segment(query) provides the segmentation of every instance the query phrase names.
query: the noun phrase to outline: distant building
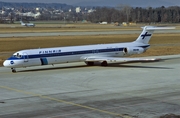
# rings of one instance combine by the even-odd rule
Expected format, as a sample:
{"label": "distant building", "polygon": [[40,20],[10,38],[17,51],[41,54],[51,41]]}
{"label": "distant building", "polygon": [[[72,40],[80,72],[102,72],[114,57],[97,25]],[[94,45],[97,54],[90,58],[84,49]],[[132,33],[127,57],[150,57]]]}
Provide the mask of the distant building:
{"label": "distant building", "polygon": [[3,11],[0,13],[5,14],[6,14],[6,11],[1,10]]}
{"label": "distant building", "polygon": [[100,24],[101,24],[105,25],[109,23],[105,22],[100,22]]}
{"label": "distant building", "polygon": [[39,12],[38,12],[35,14],[31,12],[26,12],[28,13],[19,13],[20,16],[24,16],[37,18],[42,14]]}
{"label": "distant building", "polygon": [[34,13],[34,18],[36,19],[40,17],[41,15],[40,11],[39,13],[38,11],[35,15]]}
{"label": "distant building", "polygon": [[39,8],[36,8],[36,11],[39,11]]}
{"label": "distant building", "polygon": [[79,7],[76,8],[76,13],[80,13],[81,12],[81,8]]}
{"label": "distant building", "polygon": [[96,10],[90,9],[89,8],[88,13],[91,13],[95,11]]}

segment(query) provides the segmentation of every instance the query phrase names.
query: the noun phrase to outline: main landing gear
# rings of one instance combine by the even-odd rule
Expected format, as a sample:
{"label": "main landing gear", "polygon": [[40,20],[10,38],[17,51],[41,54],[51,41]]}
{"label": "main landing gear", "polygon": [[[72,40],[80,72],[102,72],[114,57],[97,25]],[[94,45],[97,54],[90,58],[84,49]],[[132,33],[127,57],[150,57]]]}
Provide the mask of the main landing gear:
{"label": "main landing gear", "polygon": [[108,65],[107,61],[103,61],[101,64],[101,66],[108,66]]}
{"label": "main landing gear", "polygon": [[[96,62],[84,62],[89,66],[93,66],[95,63]],[[100,62],[101,66],[108,66],[108,65],[107,61],[103,61],[101,64]]]}
{"label": "main landing gear", "polygon": [[15,73],[16,73],[16,69],[15,68],[11,68],[12,72]]}
{"label": "main landing gear", "polygon": [[94,62],[84,62],[89,66],[93,66],[94,64]]}

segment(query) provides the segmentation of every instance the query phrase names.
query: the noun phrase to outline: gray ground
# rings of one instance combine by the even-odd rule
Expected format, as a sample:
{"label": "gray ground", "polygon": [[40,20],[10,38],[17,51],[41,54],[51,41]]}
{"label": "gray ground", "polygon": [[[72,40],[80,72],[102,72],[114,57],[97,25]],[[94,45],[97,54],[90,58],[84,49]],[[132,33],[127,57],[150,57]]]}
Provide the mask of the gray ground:
{"label": "gray ground", "polygon": [[123,117],[153,118],[160,117],[158,116],[171,113],[180,115],[180,55],[176,55],[174,56],[160,57],[168,59],[157,62],[144,63],[116,64],[111,64],[107,67],[94,66],[88,67],[83,63],[76,63],[55,65],[54,67],[50,66],[26,68],[18,69],[18,73],[13,74],[9,68],[0,67],[0,118],[26,118],[30,117],[37,118],[42,118],[46,117],[51,118],[119,118]]}
{"label": "gray ground", "polygon": [[[117,34],[139,34],[143,31],[141,29],[139,30],[133,30],[117,31],[98,31],[92,32],[94,31],[88,32],[84,31],[83,33],[81,32],[69,32],[71,31],[63,32],[51,32],[47,33],[43,32],[37,33],[33,32],[35,33],[2,33],[1,32],[0,37],[19,37],[34,36],[67,36],[82,35],[102,35]],[[155,31],[155,33],[180,33],[180,30],[176,29],[178,30],[174,30],[175,29],[171,30],[167,30],[159,31]]]}

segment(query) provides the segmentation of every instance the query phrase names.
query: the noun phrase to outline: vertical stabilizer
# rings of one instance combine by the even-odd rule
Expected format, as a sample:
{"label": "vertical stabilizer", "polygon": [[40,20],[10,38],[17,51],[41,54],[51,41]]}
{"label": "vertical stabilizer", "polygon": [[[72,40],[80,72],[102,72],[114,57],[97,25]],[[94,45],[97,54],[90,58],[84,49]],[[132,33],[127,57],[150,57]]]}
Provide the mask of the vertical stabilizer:
{"label": "vertical stabilizer", "polygon": [[22,21],[20,21],[21,25],[25,25],[26,24]]}
{"label": "vertical stabilizer", "polygon": [[144,44],[148,44],[155,30],[171,29],[175,29],[175,27],[161,27],[149,26],[145,26],[144,28],[143,26],[143,31],[142,32],[136,40],[135,42],[144,43]]}

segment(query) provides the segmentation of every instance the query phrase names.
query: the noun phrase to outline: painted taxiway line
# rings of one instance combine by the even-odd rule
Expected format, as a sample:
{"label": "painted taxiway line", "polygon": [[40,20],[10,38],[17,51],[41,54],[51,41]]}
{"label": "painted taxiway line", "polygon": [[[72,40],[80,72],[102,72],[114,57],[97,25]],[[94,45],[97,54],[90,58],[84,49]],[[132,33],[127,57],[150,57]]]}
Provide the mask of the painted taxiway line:
{"label": "painted taxiway line", "polygon": [[124,118],[132,118],[131,116],[120,114],[108,111],[95,108],[79,104],[71,102],[66,101],[64,100],[58,99],[51,97],[45,96],[43,95],[30,92],[17,89],[5,86],[0,86],[0,88],[5,89],[7,90],[16,92],[28,95],[35,96],[40,98],[49,100],[54,101],[61,103],[67,104],[70,105],[79,107],[90,110],[99,112],[115,116],[118,116]]}

